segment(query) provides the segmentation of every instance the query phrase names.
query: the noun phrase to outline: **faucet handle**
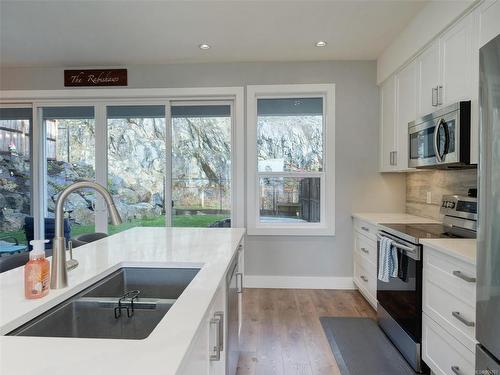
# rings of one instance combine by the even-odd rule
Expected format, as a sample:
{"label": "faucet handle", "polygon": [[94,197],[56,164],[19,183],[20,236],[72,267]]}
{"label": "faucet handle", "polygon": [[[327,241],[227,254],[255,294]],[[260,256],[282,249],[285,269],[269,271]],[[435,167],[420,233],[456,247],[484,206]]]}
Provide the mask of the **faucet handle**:
{"label": "faucet handle", "polygon": [[79,264],[79,262],[75,259],[73,259],[73,245],[71,240],[69,240],[68,243],[68,248],[70,256],[70,258],[67,262],[66,260],[66,269],[69,271],[75,269]]}

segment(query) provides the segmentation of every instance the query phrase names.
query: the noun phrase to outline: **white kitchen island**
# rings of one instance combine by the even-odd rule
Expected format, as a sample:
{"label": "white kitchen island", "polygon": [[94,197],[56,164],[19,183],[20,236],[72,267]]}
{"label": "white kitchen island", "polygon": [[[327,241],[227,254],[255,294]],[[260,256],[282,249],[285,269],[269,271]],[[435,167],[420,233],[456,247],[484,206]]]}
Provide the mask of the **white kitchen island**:
{"label": "white kitchen island", "polygon": [[[186,228],[141,228],[131,229],[75,249],[74,256],[80,263],[78,268],[69,272],[69,286],[59,290],[51,290],[47,297],[37,300],[25,300],[24,295],[23,267],[0,274],[0,374],[5,375],[68,374],[200,374],[219,374],[223,364],[211,366],[208,359],[208,342],[210,314],[215,302],[223,309],[225,305],[225,288],[228,269],[243,239],[245,229],[213,228],[208,229]],[[139,340],[4,336],[9,332],[69,298],[109,274],[124,266],[157,267],[199,267],[200,271],[156,327],[146,339]]]}

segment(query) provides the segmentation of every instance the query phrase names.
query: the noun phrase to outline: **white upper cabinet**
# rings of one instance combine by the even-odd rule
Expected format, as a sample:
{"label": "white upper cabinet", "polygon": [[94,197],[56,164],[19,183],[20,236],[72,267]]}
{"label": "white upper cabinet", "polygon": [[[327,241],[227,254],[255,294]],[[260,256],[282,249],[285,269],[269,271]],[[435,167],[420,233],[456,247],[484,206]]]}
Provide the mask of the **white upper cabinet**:
{"label": "white upper cabinet", "polygon": [[396,163],[399,170],[406,170],[408,167],[408,124],[416,119],[417,95],[417,64],[413,62],[396,74],[396,118]]}
{"label": "white upper cabinet", "polygon": [[380,136],[380,172],[389,172],[404,171],[408,169],[408,123],[415,120],[416,114],[417,72],[417,65],[414,62],[406,67],[397,74],[392,76],[380,86],[381,121]]}
{"label": "white upper cabinet", "polygon": [[490,1],[492,0],[487,0],[480,6],[479,11],[479,46],[482,46],[500,34],[500,0]]}
{"label": "white upper cabinet", "polygon": [[477,46],[477,27],[475,13],[471,13],[457,23],[448,30],[437,40],[428,46],[416,59],[418,74],[417,115],[421,116],[431,113],[437,109],[461,100],[472,100],[477,97],[477,90],[474,84],[477,71],[475,61]]}
{"label": "white upper cabinet", "polygon": [[477,42],[476,13],[471,13],[464,18],[445,32],[440,39],[441,73],[441,82],[442,90],[439,94],[439,105],[445,106],[461,100],[474,100],[478,94],[478,87],[474,87],[475,77],[478,73],[475,68],[475,57],[478,55],[473,52],[477,50]]}
{"label": "white upper cabinet", "polygon": [[470,162],[475,165],[478,161],[479,129],[479,110],[478,105],[479,83],[479,23],[478,10],[476,9],[459,21],[445,32],[440,39],[441,71],[441,78],[442,92],[440,92],[440,106],[445,106],[463,100],[471,100],[471,129],[470,152]]}
{"label": "white upper cabinet", "polygon": [[396,159],[396,128],[395,124],[396,108],[396,84],[395,77],[392,76],[380,86],[380,107],[381,111],[380,130],[380,172],[388,172],[397,170]]}
{"label": "white upper cabinet", "polygon": [[460,101],[471,101],[471,125],[470,156],[471,164],[476,164],[478,160],[479,109],[478,104],[479,82],[479,46],[490,40],[500,32],[500,0],[487,0],[479,5],[448,28],[415,57],[413,61],[387,79],[380,89],[381,103],[380,172],[408,171],[408,123],[439,109]]}
{"label": "white upper cabinet", "polygon": [[[477,44],[477,48],[474,49],[474,56],[476,64],[475,68],[476,80],[473,87],[478,88],[479,54],[479,48],[487,43],[500,34],[500,0],[487,0],[478,7],[477,14],[478,31]],[[479,106],[477,98],[476,101],[472,101],[471,144],[471,163],[478,164],[479,154]]]}
{"label": "white upper cabinet", "polygon": [[438,104],[437,100],[438,88],[440,80],[440,54],[439,43],[437,40],[424,50],[416,59],[418,79],[417,104],[417,115],[422,116],[430,113],[434,111]]}

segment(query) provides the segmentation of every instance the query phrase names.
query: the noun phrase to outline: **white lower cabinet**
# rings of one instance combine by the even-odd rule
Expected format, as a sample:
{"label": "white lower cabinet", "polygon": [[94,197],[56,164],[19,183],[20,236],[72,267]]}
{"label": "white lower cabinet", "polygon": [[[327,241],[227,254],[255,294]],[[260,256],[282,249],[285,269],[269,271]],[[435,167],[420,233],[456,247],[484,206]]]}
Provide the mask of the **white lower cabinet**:
{"label": "white lower cabinet", "polygon": [[206,313],[190,348],[184,359],[183,364],[178,374],[183,375],[225,375],[225,352],[224,344],[225,330],[224,326],[225,292],[224,282],[219,288],[210,307]]}
{"label": "white lower cabinet", "polygon": [[475,360],[474,353],[470,351],[463,345],[439,325],[425,314],[423,316],[423,332],[422,336],[423,344],[423,349],[422,356],[424,361],[436,375],[475,375]]}
{"label": "white lower cabinet", "polygon": [[[220,284],[210,306],[204,316],[189,350],[186,354],[180,369],[176,374],[183,375],[235,375],[239,352],[239,335],[241,320],[241,300],[243,288],[242,282],[243,260],[243,243],[238,248],[237,253],[226,274]],[[237,297],[233,295],[236,289]]]}
{"label": "white lower cabinet", "polygon": [[473,375],[475,371],[475,304],[476,298],[475,265],[468,263],[429,247],[424,247],[423,254],[423,295],[422,300],[423,318],[422,339],[423,347],[422,356],[424,361],[435,374],[464,375]]}
{"label": "white lower cabinet", "polygon": [[372,306],[377,310],[377,300],[376,296],[377,286],[377,244],[376,239],[377,227],[358,219],[354,219],[353,242],[354,246],[353,251],[353,280],[358,289]]}

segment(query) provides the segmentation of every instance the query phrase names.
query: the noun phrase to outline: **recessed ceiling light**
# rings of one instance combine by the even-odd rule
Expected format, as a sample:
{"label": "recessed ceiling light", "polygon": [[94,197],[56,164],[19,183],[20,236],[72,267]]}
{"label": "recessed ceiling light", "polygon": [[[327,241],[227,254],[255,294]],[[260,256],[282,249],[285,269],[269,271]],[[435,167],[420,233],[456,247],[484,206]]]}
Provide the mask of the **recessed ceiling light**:
{"label": "recessed ceiling light", "polygon": [[199,47],[199,48],[203,50],[207,50],[211,48],[211,46],[207,44],[203,43],[204,44],[200,44]]}
{"label": "recessed ceiling light", "polygon": [[326,41],[320,41],[316,42],[315,46],[318,47],[324,47],[328,44],[327,43]]}

